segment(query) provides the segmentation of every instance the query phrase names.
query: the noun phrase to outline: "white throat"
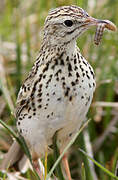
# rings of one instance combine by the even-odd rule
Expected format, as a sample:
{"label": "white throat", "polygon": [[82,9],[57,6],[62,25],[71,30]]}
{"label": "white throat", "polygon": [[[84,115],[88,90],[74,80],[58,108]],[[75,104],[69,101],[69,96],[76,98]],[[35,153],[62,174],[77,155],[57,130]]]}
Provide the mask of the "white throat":
{"label": "white throat", "polygon": [[69,56],[71,56],[74,52],[76,49],[76,40],[72,40],[74,41],[70,41],[66,46],[66,51]]}

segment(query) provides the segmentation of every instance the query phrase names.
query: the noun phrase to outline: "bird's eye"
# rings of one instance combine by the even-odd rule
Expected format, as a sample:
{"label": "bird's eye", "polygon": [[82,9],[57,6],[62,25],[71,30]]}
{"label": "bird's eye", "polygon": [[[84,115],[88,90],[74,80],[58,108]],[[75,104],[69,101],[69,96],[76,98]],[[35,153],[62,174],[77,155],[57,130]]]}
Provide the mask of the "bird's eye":
{"label": "bird's eye", "polygon": [[70,20],[65,20],[64,23],[66,26],[71,27],[73,24],[74,23]]}

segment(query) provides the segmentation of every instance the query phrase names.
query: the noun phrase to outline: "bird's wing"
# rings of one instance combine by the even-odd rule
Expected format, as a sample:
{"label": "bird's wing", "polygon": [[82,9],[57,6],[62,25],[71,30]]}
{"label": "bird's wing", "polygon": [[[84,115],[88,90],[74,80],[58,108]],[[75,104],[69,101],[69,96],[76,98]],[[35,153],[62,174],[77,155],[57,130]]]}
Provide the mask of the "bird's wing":
{"label": "bird's wing", "polygon": [[39,77],[37,72],[43,70],[41,69],[45,67],[45,64],[43,63],[41,63],[37,65],[37,61],[36,61],[28,75],[28,77],[27,77],[22,85],[18,94],[16,105],[16,111],[15,113],[17,118],[19,115],[19,114],[22,110],[28,103],[31,97],[31,94],[35,83],[38,79]]}
{"label": "bird's wing", "polygon": [[35,65],[34,65],[28,75],[28,77],[27,77],[22,85],[18,94],[16,105],[16,117],[18,117],[19,113],[23,107],[27,104],[29,98],[32,90],[32,86],[35,78],[35,70],[36,72],[35,67]]}

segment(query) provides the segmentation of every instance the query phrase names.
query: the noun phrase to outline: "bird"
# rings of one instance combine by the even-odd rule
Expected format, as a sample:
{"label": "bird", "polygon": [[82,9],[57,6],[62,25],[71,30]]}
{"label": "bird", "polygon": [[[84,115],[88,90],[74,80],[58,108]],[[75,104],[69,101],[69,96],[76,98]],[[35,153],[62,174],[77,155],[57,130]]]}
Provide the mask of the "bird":
{"label": "bird", "polygon": [[[108,24],[108,22],[93,18],[86,11],[79,7],[74,5],[69,6],[62,6],[50,11],[45,21],[44,28],[44,34],[39,54],[35,61],[31,70],[22,85],[19,92],[16,105],[16,117],[17,121],[16,124],[18,131],[24,138],[31,152],[33,159],[44,157],[46,151],[49,152],[53,137],[57,132],[57,140],[59,147],[61,153],[67,145],[80,128],[85,119],[91,103],[96,86],[94,70],[86,59],[82,55],[76,41],[82,34],[92,26],[96,26],[100,23]],[[71,180],[71,176],[67,159],[66,154],[63,159],[68,180]],[[113,30],[115,29],[115,25],[111,24],[108,26]]]}

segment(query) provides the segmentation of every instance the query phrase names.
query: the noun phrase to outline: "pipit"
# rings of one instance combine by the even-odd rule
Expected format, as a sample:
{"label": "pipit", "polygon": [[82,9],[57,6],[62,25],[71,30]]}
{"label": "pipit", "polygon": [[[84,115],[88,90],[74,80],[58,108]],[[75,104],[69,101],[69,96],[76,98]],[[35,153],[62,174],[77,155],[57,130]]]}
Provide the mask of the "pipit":
{"label": "pipit", "polygon": [[[32,155],[35,159],[39,157],[43,157],[45,155],[45,151],[49,151],[49,147],[52,143],[52,139],[55,133],[57,133],[57,139],[61,153],[70,141],[79,129],[86,116],[92,100],[96,85],[94,72],[92,67],[82,55],[76,43],[77,38],[83,34],[86,30],[93,26],[97,27],[95,39],[95,43],[99,44],[104,28],[115,31],[116,27],[110,21],[104,20],[99,20],[92,17],[84,10],[77,6],[63,6],[50,11],[46,19],[44,29],[44,36],[39,54],[28,76],[20,89],[17,100],[16,110],[17,126],[19,133],[23,136],[27,143],[31,151]],[[63,158],[68,179],[71,180],[71,176],[67,162],[66,156]]]}

